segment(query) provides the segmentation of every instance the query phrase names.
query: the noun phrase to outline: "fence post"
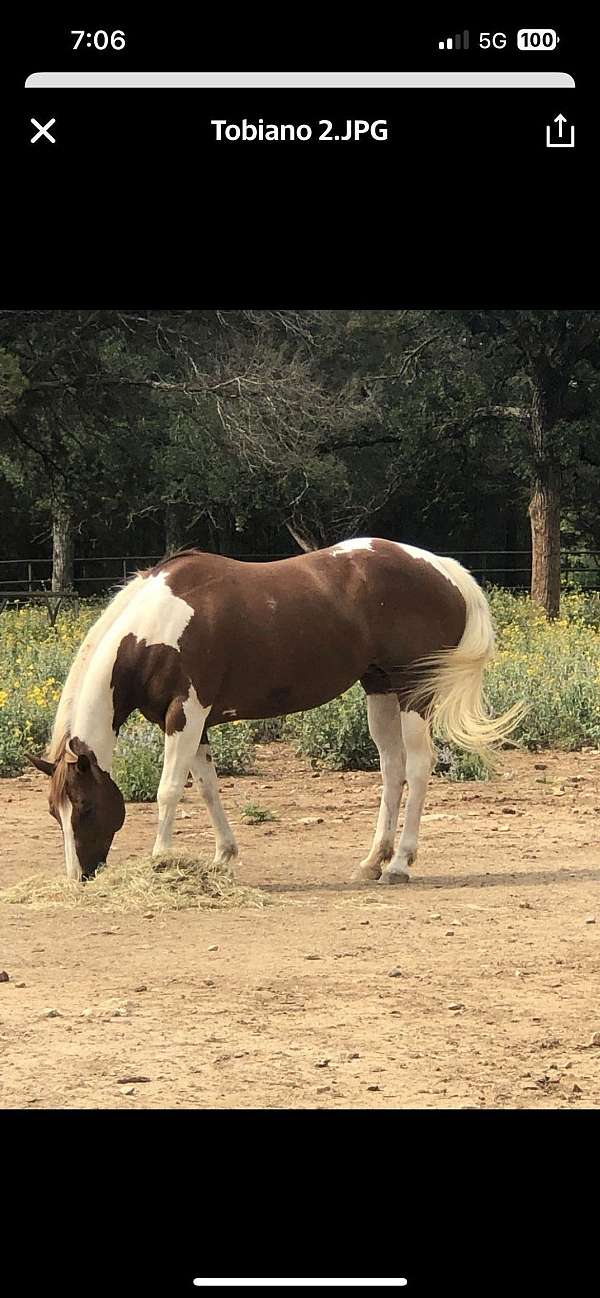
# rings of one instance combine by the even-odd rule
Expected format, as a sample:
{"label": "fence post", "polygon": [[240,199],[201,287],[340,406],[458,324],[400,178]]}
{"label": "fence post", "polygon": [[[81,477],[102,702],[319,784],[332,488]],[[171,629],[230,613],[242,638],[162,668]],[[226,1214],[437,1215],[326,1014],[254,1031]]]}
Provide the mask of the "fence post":
{"label": "fence post", "polygon": [[28,564],[28,589],[30,593],[32,590],[32,564],[30,561]]}
{"label": "fence post", "polygon": [[122,562],[123,572],[123,581],[125,585],[127,582],[127,561],[124,557]]}

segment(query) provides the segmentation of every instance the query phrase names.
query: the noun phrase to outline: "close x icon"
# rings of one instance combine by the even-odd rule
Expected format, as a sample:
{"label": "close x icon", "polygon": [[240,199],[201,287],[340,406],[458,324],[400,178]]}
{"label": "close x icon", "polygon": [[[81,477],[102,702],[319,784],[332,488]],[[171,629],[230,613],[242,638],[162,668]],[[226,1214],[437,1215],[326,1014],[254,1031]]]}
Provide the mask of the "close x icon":
{"label": "close x icon", "polygon": [[54,126],[56,122],[56,118],[52,118],[43,126],[35,117],[30,118],[31,125],[35,128],[35,132],[30,139],[33,145],[43,138],[52,144],[56,143],[56,139],[50,132],[50,128]]}

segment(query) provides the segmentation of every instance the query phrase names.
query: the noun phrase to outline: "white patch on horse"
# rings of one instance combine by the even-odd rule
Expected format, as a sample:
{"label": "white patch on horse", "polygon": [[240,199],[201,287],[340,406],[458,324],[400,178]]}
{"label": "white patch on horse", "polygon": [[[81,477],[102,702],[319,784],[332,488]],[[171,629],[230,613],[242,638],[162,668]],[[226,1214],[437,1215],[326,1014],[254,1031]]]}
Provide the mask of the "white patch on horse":
{"label": "white patch on horse", "polygon": [[178,649],[181,638],[194,613],[193,607],[182,598],[176,595],[166,583],[169,573],[167,569],[147,579],[136,600],[126,609],[116,625],[121,640],[127,634],[134,633],[138,639],[144,639],[148,645],[157,644],[165,645]]}
{"label": "white patch on horse", "polygon": [[379,752],[383,787],[381,801],[373,843],[367,857],[362,861],[353,878],[359,880],[377,879],[381,876],[383,864],[393,858],[396,831],[405,775],[406,753],[403,741],[400,705],[397,696],[370,694],[366,697],[369,730]]}
{"label": "white patch on horse", "polygon": [[274,597],[270,596],[267,599],[267,604],[274,612],[277,608],[277,601]]}
{"label": "white patch on horse", "polygon": [[182,704],[186,719],[186,724],[192,727],[196,726],[200,726],[200,736],[206,720],[211,710],[211,705],[207,707],[202,704],[199,699],[194,686],[190,683],[188,696]]}
{"label": "white patch on horse", "polygon": [[372,538],[358,538],[344,541],[332,548],[330,552],[332,556],[337,556],[343,554],[352,553],[356,551],[373,550]]}
{"label": "white patch on horse", "polygon": [[232,829],[228,822],[220,800],[217,778],[209,744],[200,744],[198,751],[191,764],[192,773],[199,786],[206,804],[215,833],[216,844],[214,863],[220,865],[229,864],[237,857],[238,851]]}
{"label": "white patch on horse", "polygon": [[80,864],[77,855],[74,833],[72,826],[72,813],[73,809],[71,801],[67,796],[62,804],[58,809],[63,832],[66,868],[67,875],[71,880],[81,881],[82,873]]}
{"label": "white patch on horse", "polygon": [[459,589],[459,585],[452,575],[451,568],[452,560],[448,560],[443,557],[437,556],[427,551],[406,543],[394,542],[413,558],[425,561],[435,568],[442,575]]}
{"label": "white patch on horse", "polygon": [[163,645],[178,649],[180,640],[194,613],[193,607],[174,593],[164,580],[169,573],[164,571],[154,576],[146,578],[135,596],[125,607],[96,649],[85,675],[74,709],[71,725],[71,734],[85,741],[94,752],[101,770],[110,771],[116,738],[113,728],[114,705],[111,681],[114,665],[122,639],[132,634],[149,645]]}
{"label": "white patch on horse", "polygon": [[416,859],[419,828],[429,780],[434,763],[434,753],[428,724],[417,712],[401,712],[402,737],[406,754],[405,777],[408,788],[408,795],[401,838],[396,852],[389,864],[383,871],[380,880],[382,884],[406,881],[410,878],[410,867]]}
{"label": "white patch on horse", "polygon": [[223,711],[223,717],[237,717],[237,709],[227,709]]}
{"label": "white patch on horse", "polygon": [[211,709],[201,704],[194,688],[191,684],[188,696],[182,705],[186,720],[183,729],[165,737],[164,762],[157,797],[159,812],[159,828],[153,851],[155,856],[170,850],[176,809],[183,791],[184,785],[198,750],[205,724]]}

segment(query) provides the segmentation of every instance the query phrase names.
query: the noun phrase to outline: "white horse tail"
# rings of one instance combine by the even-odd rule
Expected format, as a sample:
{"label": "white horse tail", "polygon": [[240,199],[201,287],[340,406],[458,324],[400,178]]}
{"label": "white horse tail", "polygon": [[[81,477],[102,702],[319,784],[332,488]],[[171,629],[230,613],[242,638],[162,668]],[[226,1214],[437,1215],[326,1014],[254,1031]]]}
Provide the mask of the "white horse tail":
{"label": "white horse tail", "polygon": [[62,691],[55,718],[48,754],[50,760],[55,761],[62,750],[65,738],[68,737],[73,707],[83,675],[98,645],[125,607],[135,596],[144,581],[143,574],[137,574],[116,595],[105,610],[89,630],[80,646],[70,669]]}
{"label": "white horse tail", "polygon": [[402,707],[420,709],[430,722],[433,733],[453,743],[460,748],[478,754],[487,764],[491,764],[493,747],[508,739],[527,710],[525,703],[517,703],[501,716],[493,718],[486,704],[483,689],[484,670],[494,656],[495,636],[491,612],[485,595],[471,574],[453,558],[436,556],[435,564],[460,590],[466,605],[465,630],[457,646],[419,660],[415,665],[418,670],[418,684]]}

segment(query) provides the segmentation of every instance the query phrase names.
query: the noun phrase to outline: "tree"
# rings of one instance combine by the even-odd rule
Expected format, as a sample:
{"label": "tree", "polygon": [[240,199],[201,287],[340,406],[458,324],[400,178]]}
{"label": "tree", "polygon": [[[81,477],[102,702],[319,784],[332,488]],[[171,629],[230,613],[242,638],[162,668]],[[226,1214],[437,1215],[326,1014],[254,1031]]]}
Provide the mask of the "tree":
{"label": "tree", "polygon": [[496,386],[504,391],[505,400],[474,412],[472,418],[517,419],[525,434],[521,441],[521,452],[530,486],[529,511],[532,551],[532,597],[541,604],[550,618],[558,615],[560,604],[560,530],[566,480],[580,452],[581,420],[591,410],[593,387],[589,382],[590,373],[600,368],[600,312],[526,311],[462,313],[484,360],[495,372]]}
{"label": "tree", "polygon": [[306,312],[0,312],[0,475],[13,506],[0,517],[0,541],[14,553],[14,520],[31,519],[27,536],[53,538],[55,588],[71,584],[75,551],[102,543],[102,553],[156,553],[195,543],[225,553],[315,548],[353,534],[376,532],[444,551],[524,546],[527,516],[532,539],[534,595],[551,614],[558,609],[561,525],[598,544],[600,537],[597,469],[600,458],[600,368],[597,339],[600,312],[441,312],[405,310]]}
{"label": "tree", "polygon": [[163,517],[166,550],[179,546],[189,528],[205,519],[215,548],[228,547],[248,516],[263,512],[294,531],[296,505],[311,488],[333,500],[336,494],[318,445],[326,428],[345,428],[353,406],[348,392],[322,382],[308,325],[297,314],[276,312],[84,313],[27,312],[0,315],[1,336],[7,358],[0,386],[6,408],[0,434],[6,464],[26,482],[40,509],[51,516],[53,544],[53,587],[65,590],[72,582],[76,531],[96,518],[119,512]]}
{"label": "tree", "polygon": [[[118,352],[114,318],[109,313],[57,312],[3,313],[0,317],[1,337],[5,353],[21,376],[18,395],[0,421],[0,447],[6,474],[17,475],[23,488],[34,497],[36,510],[50,516],[53,542],[53,590],[65,590],[72,585],[76,531],[95,515],[113,515],[135,483],[137,465],[144,465],[140,447],[131,436],[132,402],[110,379],[114,378]],[[135,418],[139,416],[140,396],[135,396]],[[7,389],[0,376],[0,388]]]}

